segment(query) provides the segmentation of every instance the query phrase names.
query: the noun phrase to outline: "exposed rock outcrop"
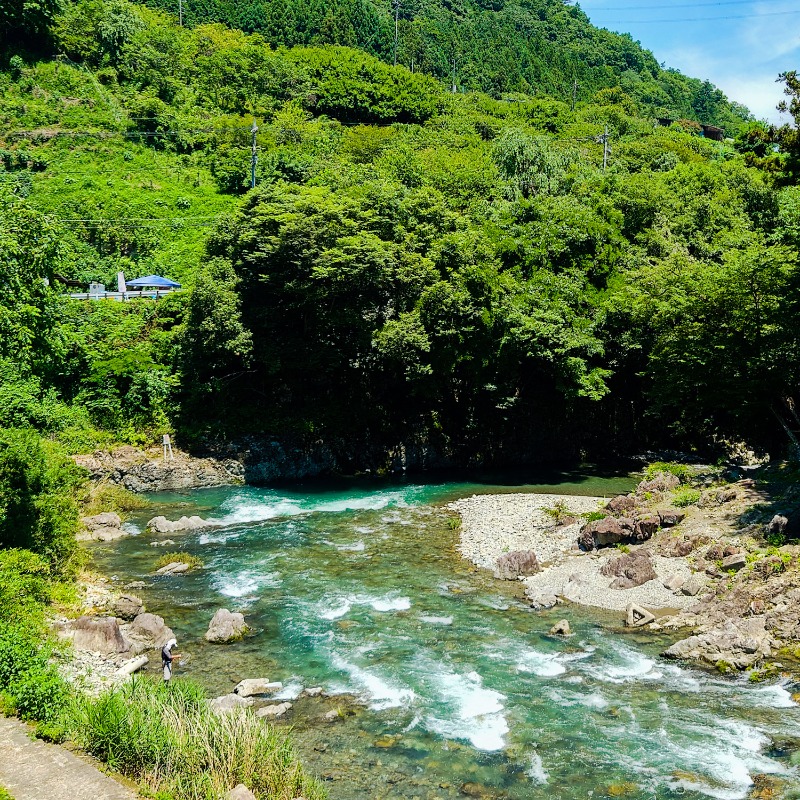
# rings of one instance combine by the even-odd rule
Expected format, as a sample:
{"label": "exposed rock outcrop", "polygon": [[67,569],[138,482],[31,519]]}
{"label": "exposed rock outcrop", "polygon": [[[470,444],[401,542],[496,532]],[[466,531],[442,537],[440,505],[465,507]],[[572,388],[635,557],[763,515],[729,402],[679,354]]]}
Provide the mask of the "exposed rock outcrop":
{"label": "exposed rock outcrop", "polygon": [[205,636],[206,641],[213,643],[226,643],[239,640],[246,634],[249,629],[242,614],[237,612],[231,612],[227,609],[219,609],[215,614],[211,621]]}
{"label": "exposed rock outcrop", "polygon": [[129,594],[122,594],[115,599],[112,606],[114,614],[119,618],[128,621],[135,619],[140,614],[145,611],[143,602],[139,597]]}
{"label": "exposed rock outcrop", "polygon": [[709,630],[678,641],[664,652],[664,656],[668,658],[697,661],[720,668],[746,669],[754,666],[764,659],[770,657],[772,650],[772,638],[765,627],[766,617],[762,615],[743,619],[734,620],[728,619]]}
{"label": "exposed rock outcrop", "polygon": [[74,456],[76,463],[88,470],[92,479],[98,481],[102,480],[121,485],[132,492],[151,492],[222,485],[240,482],[243,474],[243,466],[234,459],[193,458],[176,450],[174,460],[163,460],[158,449],[149,453],[130,446],[124,446],[111,451],[96,451],[91,455]]}

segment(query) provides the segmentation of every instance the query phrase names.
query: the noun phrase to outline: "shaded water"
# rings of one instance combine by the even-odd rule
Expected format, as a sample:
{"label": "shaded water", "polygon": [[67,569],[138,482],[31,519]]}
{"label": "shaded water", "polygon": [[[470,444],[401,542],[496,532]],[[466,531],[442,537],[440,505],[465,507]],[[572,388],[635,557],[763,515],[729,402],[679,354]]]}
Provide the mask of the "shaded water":
{"label": "shaded water", "polygon": [[[754,686],[684,669],[657,659],[665,641],[618,630],[620,617],[568,607],[540,615],[523,603],[517,585],[497,581],[458,557],[448,514],[436,504],[475,492],[506,491],[513,487],[449,483],[436,485],[396,484],[283,489],[225,488],[153,497],[157,505],[132,523],[140,529],[149,516],[197,513],[220,521],[219,527],[172,536],[178,549],[200,555],[205,568],[189,575],[154,578],[151,572],[165,549],[148,544],[163,537],[144,534],[94,549],[98,567],[122,582],[143,579],[149,584],[142,592],[149,609],[162,614],[177,634],[185,660],[179,671],[203,682],[214,693],[226,693],[243,677],[266,677],[284,682],[283,698],[293,699],[302,687],[323,686],[331,698],[299,698],[287,718],[307,765],[330,782],[331,798],[455,798],[464,790],[516,799],[624,796],[642,798],[744,798],[755,774],[775,775],[786,793],[800,787],[791,756],[800,744],[800,713],[785,685]],[[210,617],[221,606],[243,611],[254,633],[240,643],[213,647],[202,640]],[[528,485],[524,490],[607,495],[629,489],[629,479],[565,479],[555,485]],[[569,617],[576,634],[565,640],[547,636],[548,628],[561,616]],[[327,723],[324,712],[341,708],[343,717]]]}

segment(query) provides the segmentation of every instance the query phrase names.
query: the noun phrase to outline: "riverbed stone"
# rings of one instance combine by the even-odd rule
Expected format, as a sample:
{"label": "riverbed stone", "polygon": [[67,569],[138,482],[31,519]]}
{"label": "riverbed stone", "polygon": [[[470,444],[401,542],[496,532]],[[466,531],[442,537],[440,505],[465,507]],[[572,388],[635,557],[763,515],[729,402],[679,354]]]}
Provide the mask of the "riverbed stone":
{"label": "riverbed stone", "polygon": [[69,624],[67,630],[71,636],[74,649],[108,655],[128,652],[131,648],[130,643],[124,638],[117,619],[113,617],[96,617],[84,615]]}
{"label": "riverbed stone", "polygon": [[685,519],[685,513],[674,509],[663,509],[656,512],[660,519],[662,527],[673,527],[678,525]]}
{"label": "riverbed stone", "polygon": [[190,567],[188,563],[177,561],[168,564],[156,570],[155,575],[170,575],[181,574],[189,571]]}
{"label": "riverbed stone", "polygon": [[587,551],[604,547],[628,540],[634,533],[634,521],[629,518],[621,518],[607,517],[603,519],[591,521],[582,527],[578,538],[578,543],[581,548]]}
{"label": "riverbed stone", "polygon": [[571,629],[569,621],[565,619],[562,619],[550,628],[549,635],[569,636],[571,633]]}
{"label": "riverbed stone", "polygon": [[530,588],[526,588],[526,596],[531,607],[536,610],[543,610],[552,608],[558,604],[559,600],[557,596],[551,592]]}
{"label": "riverbed stone", "polygon": [[674,592],[679,590],[687,582],[687,576],[679,573],[675,573],[666,580],[665,580],[663,585],[669,590]]}
{"label": "riverbed stone", "polygon": [[627,608],[626,613],[626,626],[631,627],[641,627],[655,621],[655,615],[647,609],[638,604],[630,603]]}
{"label": "riverbed stone", "polygon": [[205,636],[206,641],[213,643],[226,643],[239,640],[246,634],[249,629],[242,614],[238,612],[231,612],[227,609],[222,608],[217,611],[211,621]]}
{"label": "riverbed stone", "polygon": [[293,704],[289,702],[285,702],[278,704],[268,705],[257,709],[256,716],[263,718],[278,718],[283,716],[291,709]]}
{"label": "riverbed stone", "polygon": [[249,697],[259,695],[271,694],[282,689],[284,685],[280,682],[272,682],[267,679],[244,679],[238,683],[234,690],[237,695],[244,697]]}
{"label": "riverbed stone", "polygon": [[536,574],[540,571],[540,567],[536,553],[532,550],[520,550],[508,553],[498,558],[496,564],[495,577],[506,580],[515,580],[521,577],[525,577]]}
{"label": "riverbed stone", "polygon": [[113,512],[104,512],[97,515],[82,517],[81,522],[84,528],[77,536],[78,540],[85,541],[95,540],[105,542],[112,541],[129,535],[127,531],[122,528],[122,520],[119,515]]}
{"label": "riverbed stone", "polygon": [[636,521],[634,529],[634,539],[638,542],[642,542],[651,539],[660,528],[661,522],[659,515],[648,515]]}
{"label": "riverbed stone", "polygon": [[615,516],[622,516],[631,514],[636,507],[636,502],[635,498],[629,495],[618,495],[610,500],[606,505],[605,509]]}
{"label": "riverbed stone", "polygon": [[706,584],[705,578],[698,572],[691,575],[680,589],[681,593],[688,596],[696,596],[702,591]]}

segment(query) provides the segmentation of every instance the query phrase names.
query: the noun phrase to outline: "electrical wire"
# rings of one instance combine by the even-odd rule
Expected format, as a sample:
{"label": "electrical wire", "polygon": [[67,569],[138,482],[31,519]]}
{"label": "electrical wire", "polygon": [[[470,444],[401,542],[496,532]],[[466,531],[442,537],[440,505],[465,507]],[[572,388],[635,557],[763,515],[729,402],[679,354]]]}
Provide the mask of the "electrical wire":
{"label": "electrical wire", "polygon": [[787,16],[800,14],[800,9],[790,11],[768,12],[761,14],[752,14],[702,17],[680,18],[639,19],[635,20],[628,19],[618,20],[613,19],[609,20],[603,20],[602,24],[605,26],[610,25],[631,24],[670,23],[685,23],[711,21],[720,21],[744,19],[759,19],[765,17]]}
{"label": "electrical wire", "polygon": [[622,6],[592,6],[587,9],[581,6],[581,10],[587,13],[590,11],[621,11],[644,10],[664,10],[678,8],[707,8],[723,6],[742,5],[752,5],[755,0],[718,0],[714,2],[680,3],[656,5]]}

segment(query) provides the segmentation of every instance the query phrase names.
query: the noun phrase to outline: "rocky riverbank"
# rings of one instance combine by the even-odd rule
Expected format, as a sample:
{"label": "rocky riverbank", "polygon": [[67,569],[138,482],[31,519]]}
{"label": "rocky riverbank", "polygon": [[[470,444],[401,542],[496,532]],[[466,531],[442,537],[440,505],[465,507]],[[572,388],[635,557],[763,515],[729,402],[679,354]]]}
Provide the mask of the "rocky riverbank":
{"label": "rocky riverbank", "polygon": [[[800,653],[800,548],[794,545],[770,546],[764,536],[792,523],[786,517],[774,516],[775,494],[768,485],[749,480],[695,488],[690,474],[682,486],[676,476],[664,474],[640,485],[634,494],[611,499],[526,494],[474,496],[449,505],[461,518],[460,548],[463,555],[479,566],[494,570],[497,576],[522,580],[532,606],[539,609],[566,602],[626,612],[626,623],[658,631],[673,630],[692,634],[668,649],[665,655],[725,670],[756,669],[767,675],[783,669],[781,659],[795,660]],[[678,509],[670,504],[676,500],[687,507]]]}

